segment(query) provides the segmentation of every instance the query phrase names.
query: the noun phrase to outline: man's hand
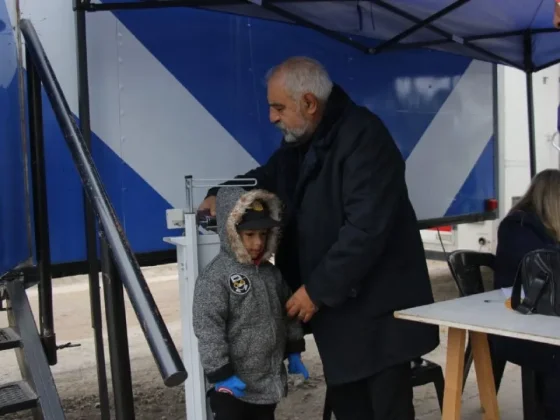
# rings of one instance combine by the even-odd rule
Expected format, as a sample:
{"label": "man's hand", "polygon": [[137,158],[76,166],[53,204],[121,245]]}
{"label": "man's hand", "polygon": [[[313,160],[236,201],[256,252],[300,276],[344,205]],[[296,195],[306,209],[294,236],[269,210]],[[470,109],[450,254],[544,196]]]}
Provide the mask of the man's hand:
{"label": "man's hand", "polygon": [[209,196],[201,203],[198,209],[199,213],[200,211],[209,210],[211,215],[212,216],[216,216],[216,197],[214,196]]}
{"label": "man's hand", "polygon": [[556,28],[560,29],[560,4],[559,2],[555,0],[555,11],[553,19],[553,23]]}
{"label": "man's hand", "polygon": [[297,316],[299,319],[305,323],[309,322],[318,309],[312,301],[306,291],[305,286],[301,286],[291,297],[286,304],[286,309],[289,317],[293,318]]}

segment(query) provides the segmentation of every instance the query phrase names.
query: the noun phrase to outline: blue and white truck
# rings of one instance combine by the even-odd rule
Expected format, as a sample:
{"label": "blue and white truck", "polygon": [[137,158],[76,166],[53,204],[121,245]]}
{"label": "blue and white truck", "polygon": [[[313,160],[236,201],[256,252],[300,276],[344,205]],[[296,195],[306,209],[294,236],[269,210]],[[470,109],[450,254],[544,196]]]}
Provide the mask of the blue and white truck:
{"label": "blue and white truck", "polygon": [[[264,76],[268,69],[291,55],[306,55],[318,59],[356,102],[369,108],[384,120],[406,160],[408,189],[419,219],[428,258],[459,248],[494,250],[497,223],[529,183],[530,169],[559,168],[557,112],[560,95],[556,34],[544,2],[531,0],[488,3],[480,0],[372,1],[205,0],[86,0],[35,0],[0,0],[0,304],[9,293],[11,316],[17,312],[30,322],[13,325],[22,337],[11,339],[28,364],[22,372],[37,394],[26,402],[41,405],[46,418],[64,418],[48,365],[56,364],[56,338],[53,325],[51,277],[89,272],[92,313],[98,367],[104,367],[98,271],[92,262],[92,234],[87,247],[83,184],[113,248],[100,247],[105,272],[106,308],[113,377],[119,378],[115,404],[124,419],[133,404],[128,355],[121,283],[108,261],[115,262],[167,386],[184,383],[187,374],[128,245],[142,264],[151,265],[178,260],[183,280],[196,277],[196,257],[186,253],[189,228],[192,246],[213,238],[197,239],[194,221],[185,217],[185,175],[200,179],[227,179],[265,162],[279,144],[279,132],[269,123]],[[184,358],[191,380],[185,384],[192,418],[202,418],[204,397],[195,341],[190,330],[188,281],[180,281],[183,317]],[[39,272],[40,327],[37,331],[24,289],[35,283],[7,278],[14,268]],[[185,219],[185,235],[169,239],[168,221]],[[99,369],[101,412],[108,410],[107,386]],[[102,185],[120,223],[115,223],[107,201],[103,201]],[[191,204],[198,205],[205,191],[197,190]],[[528,112],[527,98],[533,98],[535,113]],[[89,133],[91,126],[91,163],[87,151]],[[73,120],[85,127],[81,135]],[[330,30],[312,22],[325,21]],[[0,383],[0,393],[10,390]],[[407,36],[412,43],[399,44]]]}
{"label": "blue and white truck", "polygon": [[[189,174],[199,178],[228,178],[264,162],[279,144],[280,137],[268,120],[264,75],[267,69],[290,55],[308,55],[319,59],[356,102],[368,106],[386,122],[407,161],[407,179],[412,200],[423,227],[455,225],[451,239],[445,231],[440,234],[449,247],[478,247],[481,228],[487,245],[492,242],[492,220],[496,215],[488,203],[498,199],[501,215],[528,180],[526,110],[516,71],[458,55],[428,50],[405,50],[370,57],[313,31],[284,23],[198,9],[181,8],[92,13],[87,16],[89,75],[93,157],[132,246],[142,262],[153,264],[173,260],[175,251],[160,239],[167,234],[165,210],[184,207],[184,176]],[[32,20],[74,114],[78,117],[78,87],[74,12],[65,0],[3,0],[0,4],[0,120],[0,172],[0,271],[27,260],[32,255],[32,214],[28,180],[24,101],[24,46],[16,28],[19,17]],[[86,252],[81,184],[51,109],[45,99],[44,118],[51,256],[59,274],[85,272]],[[554,67],[536,77],[537,132],[540,166],[557,166],[557,154],[547,139],[555,132],[558,95],[558,67]],[[424,231],[427,250],[441,250],[441,243],[432,231]]]}

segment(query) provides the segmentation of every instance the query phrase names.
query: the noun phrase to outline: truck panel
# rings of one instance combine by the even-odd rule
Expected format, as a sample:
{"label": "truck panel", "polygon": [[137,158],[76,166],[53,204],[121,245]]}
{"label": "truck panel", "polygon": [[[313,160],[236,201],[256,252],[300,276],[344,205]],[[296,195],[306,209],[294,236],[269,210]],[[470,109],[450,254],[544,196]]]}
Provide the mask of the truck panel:
{"label": "truck panel", "polygon": [[[495,197],[494,75],[492,65],[454,55],[424,50],[388,53],[377,56],[367,56],[307,29],[286,24],[219,13],[180,8],[129,12],[87,14],[89,71],[94,157],[120,219],[135,251],[143,253],[172,249],[160,239],[167,234],[165,209],[185,206],[184,175],[192,175],[198,178],[228,178],[265,162],[279,144],[280,134],[269,124],[264,76],[269,67],[292,55],[310,55],[323,62],[333,77],[356,101],[377,113],[387,124],[407,162],[407,177],[411,198],[421,220],[484,213],[484,200]],[[52,258],[56,264],[85,260],[81,189],[75,169],[49,106],[45,103],[45,131]],[[78,108],[73,11],[65,0],[26,0],[21,2],[23,15],[34,22],[73,112],[77,115]],[[202,199],[203,191],[198,191],[197,202]]]}
{"label": "truck panel", "polygon": [[15,36],[11,23],[10,14],[14,10],[9,10],[6,3],[2,1],[0,5],[0,151],[0,276],[8,270],[28,259],[30,255],[30,247],[28,231],[28,213],[26,203],[26,192],[24,172],[24,158],[21,128],[21,118],[19,94],[18,61]]}

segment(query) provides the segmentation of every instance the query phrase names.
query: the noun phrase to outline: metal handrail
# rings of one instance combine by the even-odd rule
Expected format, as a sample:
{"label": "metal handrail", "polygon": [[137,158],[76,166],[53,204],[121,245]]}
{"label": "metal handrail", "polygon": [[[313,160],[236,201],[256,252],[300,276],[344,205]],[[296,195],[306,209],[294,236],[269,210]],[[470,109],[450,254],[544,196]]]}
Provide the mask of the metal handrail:
{"label": "metal handrail", "polygon": [[175,386],[185,382],[187,374],[177,349],[161,316],[138,263],[134,255],[106,192],[90,152],[78,127],[39,38],[31,21],[23,18],[20,22],[20,29],[25,39],[25,47],[40,78],[65,138],[88,198],[100,222],[101,229],[110,247],[116,266],[163,379],[166,386]]}

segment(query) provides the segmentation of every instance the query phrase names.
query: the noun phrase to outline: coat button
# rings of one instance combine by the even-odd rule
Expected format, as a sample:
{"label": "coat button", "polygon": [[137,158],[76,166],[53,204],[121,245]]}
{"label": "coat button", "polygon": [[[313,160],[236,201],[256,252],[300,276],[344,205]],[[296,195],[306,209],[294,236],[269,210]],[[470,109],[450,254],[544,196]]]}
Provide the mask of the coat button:
{"label": "coat button", "polygon": [[354,288],[353,287],[350,291],[349,296],[353,298],[355,298],[357,295],[357,290]]}

